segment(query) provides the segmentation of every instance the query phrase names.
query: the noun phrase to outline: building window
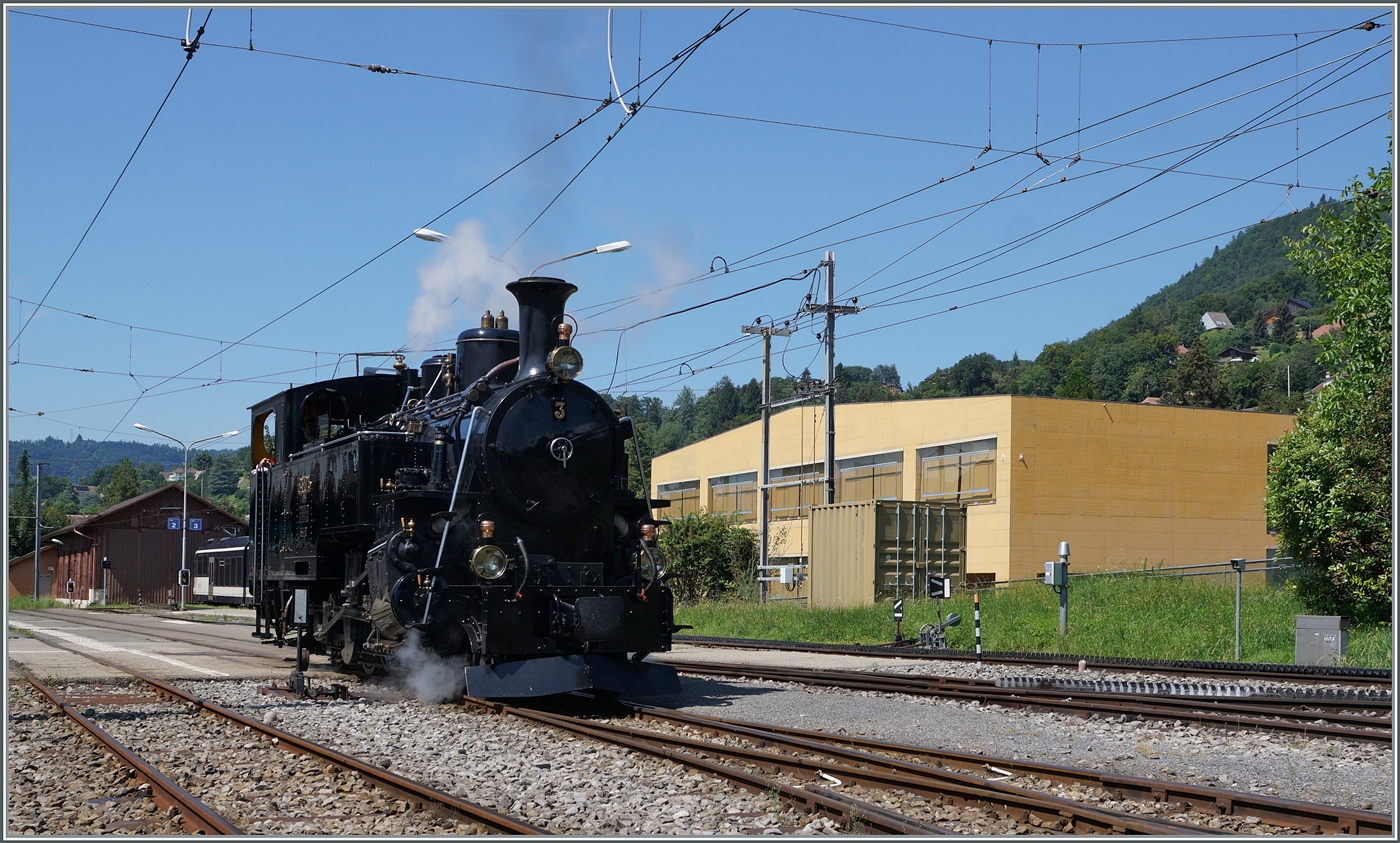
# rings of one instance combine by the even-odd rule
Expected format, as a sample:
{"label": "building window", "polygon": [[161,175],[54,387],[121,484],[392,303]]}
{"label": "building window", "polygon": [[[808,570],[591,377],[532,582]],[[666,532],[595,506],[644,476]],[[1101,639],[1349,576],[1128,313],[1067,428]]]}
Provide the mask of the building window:
{"label": "building window", "polygon": [[896,500],[900,498],[901,491],[903,452],[895,452],[837,460],[838,480],[838,498],[840,502],[879,500]]}
{"label": "building window", "polygon": [[777,520],[807,517],[809,508],[815,504],[824,502],[824,468],[822,464],[813,463],[806,465],[769,469],[769,484],[789,484],[770,489],[771,520]]}
{"label": "building window", "polygon": [[917,449],[920,462],[919,495],[921,500],[963,503],[988,502],[995,500],[995,486],[996,437]]}
{"label": "building window", "polygon": [[757,471],[744,473],[710,478],[710,501],[709,510],[713,513],[737,513],[741,522],[756,522],[757,500]]}
{"label": "building window", "polygon": [[700,481],[697,479],[686,481],[662,484],[658,484],[658,497],[670,500],[671,504],[666,514],[670,516],[681,516],[700,511],[700,495],[699,491]]}

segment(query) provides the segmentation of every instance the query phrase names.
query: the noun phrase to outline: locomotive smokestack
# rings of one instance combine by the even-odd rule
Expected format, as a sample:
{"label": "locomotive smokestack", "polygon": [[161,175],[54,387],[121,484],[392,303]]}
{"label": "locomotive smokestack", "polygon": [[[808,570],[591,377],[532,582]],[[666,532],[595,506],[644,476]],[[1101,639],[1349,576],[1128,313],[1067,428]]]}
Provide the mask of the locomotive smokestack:
{"label": "locomotive smokestack", "polygon": [[516,381],[548,373],[547,364],[548,355],[559,343],[557,326],[562,321],[567,299],[579,289],[571,283],[556,278],[540,277],[521,278],[507,285],[507,290],[515,296],[519,305],[520,360]]}

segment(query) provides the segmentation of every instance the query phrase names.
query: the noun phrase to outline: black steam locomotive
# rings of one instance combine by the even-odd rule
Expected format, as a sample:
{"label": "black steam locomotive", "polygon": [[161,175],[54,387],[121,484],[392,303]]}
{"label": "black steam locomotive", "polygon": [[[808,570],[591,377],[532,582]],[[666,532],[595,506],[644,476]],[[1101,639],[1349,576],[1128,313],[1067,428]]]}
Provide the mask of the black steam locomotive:
{"label": "black steam locomotive", "polygon": [[565,319],[565,302],[578,288],[560,279],[528,276],[506,286],[519,304],[519,331],[510,330],[504,313],[458,335],[455,354],[434,355],[415,372],[399,358],[391,373],[373,371],[289,389],[253,406],[253,472],[249,550],[257,612],[256,635],[281,646],[301,635],[307,648],[342,668],[369,675],[392,664],[400,648],[418,646],[464,661],[467,694],[485,697],[536,696],[589,688],[631,694],[671,693],[680,689],[674,669],[642,658],[671,648],[673,602],[650,503],[628,491],[625,441],[634,435],[630,418],[619,418],[596,392],[574,380],[583,363]]}

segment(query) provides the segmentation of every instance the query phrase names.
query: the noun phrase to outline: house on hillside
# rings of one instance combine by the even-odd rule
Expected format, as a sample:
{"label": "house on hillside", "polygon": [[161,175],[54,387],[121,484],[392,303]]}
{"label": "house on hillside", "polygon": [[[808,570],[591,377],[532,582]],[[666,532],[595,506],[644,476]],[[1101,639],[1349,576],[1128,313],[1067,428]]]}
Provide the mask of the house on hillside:
{"label": "house on hillside", "polygon": [[[82,606],[99,599],[104,585],[103,558],[111,563],[106,575],[107,603],[136,603],[139,596],[147,605],[166,602],[179,596],[178,573],[182,560],[181,543],[182,531],[186,542],[184,558],[192,566],[197,548],[209,538],[247,535],[247,523],[191,491],[188,495],[188,525],[181,531],[181,516],[185,503],[180,486],[168,485],[128,500],[44,536],[37,586],[40,596],[67,598],[66,582],[74,581],[73,599]],[[9,560],[9,595],[33,594],[37,585],[32,552]]]}
{"label": "house on hillside", "polygon": [[1224,363],[1249,362],[1253,362],[1257,359],[1257,355],[1251,350],[1230,346],[1220,352],[1217,358],[1217,362]]}
{"label": "house on hillside", "polygon": [[1311,332],[1311,338],[1317,339],[1333,332],[1341,328],[1339,323],[1334,322],[1319,327]]}
{"label": "house on hillside", "polygon": [[1291,298],[1286,301],[1287,307],[1291,313],[1295,313],[1301,310],[1311,309],[1312,305],[1308,301]]}
{"label": "house on hillside", "polygon": [[1201,322],[1205,331],[1209,331],[1219,329],[1232,329],[1235,327],[1227,315],[1221,312],[1205,312],[1201,318]]}

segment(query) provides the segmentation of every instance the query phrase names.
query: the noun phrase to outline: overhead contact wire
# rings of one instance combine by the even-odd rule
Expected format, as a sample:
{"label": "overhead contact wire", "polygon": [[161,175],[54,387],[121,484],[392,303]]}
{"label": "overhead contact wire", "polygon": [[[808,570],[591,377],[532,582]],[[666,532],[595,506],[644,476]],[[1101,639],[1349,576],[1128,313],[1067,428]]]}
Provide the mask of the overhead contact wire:
{"label": "overhead contact wire", "polygon": [[[75,246],[55,278],[39,301],[39,306],[43,305],[66,271],[108,203],[177,86],[199,46],[200,39],[212,14],[211,8],[204,24],[200,26],[192,43],[185,48],[186,56],[176,77],[119,174]],[[38,311],[37,306],[8,345],[7,350],[14,347]]]}

